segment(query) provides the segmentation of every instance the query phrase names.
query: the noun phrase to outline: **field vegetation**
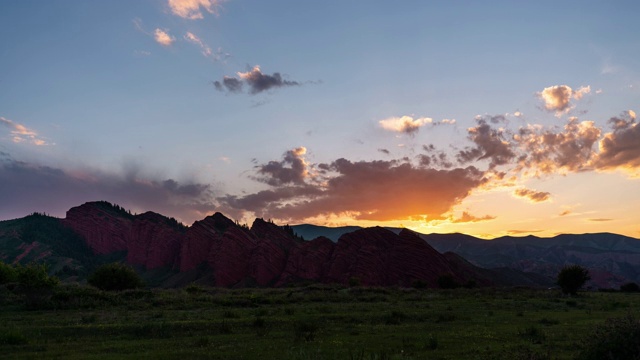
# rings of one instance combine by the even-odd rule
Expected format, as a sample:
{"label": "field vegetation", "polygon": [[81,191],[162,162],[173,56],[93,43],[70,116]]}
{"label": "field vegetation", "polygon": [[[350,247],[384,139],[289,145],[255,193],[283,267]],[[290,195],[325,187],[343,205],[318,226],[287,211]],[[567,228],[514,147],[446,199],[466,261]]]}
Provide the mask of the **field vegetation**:
{"label": "field vegetation", "polygon": [[[481,288],[432,289],[372,288],[314,284],[295,288],[263,289],[221,289],[192,285],[182,289],[136,289],[121,291],[104,291],[88,285],[57,284],[36,298],[17,283],[0,283],[0,355],[11,358],[147,359],[200,358],[225,359],[557,359],[594,358],[611,350],[605,346],[615,340],[625,348],[637,348],[640,335],[636,312],[640,305],[640,293],[604,292],[581,292],[576,296],[564,295],[561,290],[505,289]],[[616,336],[616,329],[636,337]]]}

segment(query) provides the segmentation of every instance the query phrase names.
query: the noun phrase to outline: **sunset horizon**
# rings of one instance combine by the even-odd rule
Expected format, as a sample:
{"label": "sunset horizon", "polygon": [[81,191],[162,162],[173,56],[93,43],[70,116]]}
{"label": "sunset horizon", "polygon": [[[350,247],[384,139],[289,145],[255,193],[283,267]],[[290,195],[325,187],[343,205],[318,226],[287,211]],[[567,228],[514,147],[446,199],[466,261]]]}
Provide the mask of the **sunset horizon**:
{"label": "sunset horizon", "polygon": [[177,0],[89,3],[78,1],[40,2],[29,0],[0,5],[1,72],[0,77],[0,221],[20,218],[36,212],[62,218],[70,208],[92,201],[107,201],[139,214],[151,210],[189,225],[217,212],[244,224],[263,217],[280,225],[361,226],[403,227],[422,233],[461,233],[486,239],[508,236],[552,237],[559,234],[614,233],[640,239],[640,128],[637,117],[640,94],[640,39],[633,25],[640,5],[629,0],[612,4],[590,1],[579,4],[546,2],[518,4],[501,1],[479,4],[466,2],[436,3],[408,2],[400,4],[372,3],[366,7],[343,2],[304,4],[285,0],[270,4],[239,0]]}

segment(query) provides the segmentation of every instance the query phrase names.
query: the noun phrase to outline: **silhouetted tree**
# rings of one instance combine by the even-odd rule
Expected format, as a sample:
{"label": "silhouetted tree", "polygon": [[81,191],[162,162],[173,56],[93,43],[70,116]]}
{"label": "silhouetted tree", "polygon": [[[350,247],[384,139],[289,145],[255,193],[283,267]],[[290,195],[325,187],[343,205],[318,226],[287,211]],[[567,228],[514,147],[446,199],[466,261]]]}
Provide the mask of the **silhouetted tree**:
{"label": "silhouetted tree", "polygon": [[453,275],[449,274],[444,274],[438,277],[438,286],[442,289],[452,289],[460,287],[460,284],[454,279]]}
{"label": "silhouetted tree", "polygon": [[637,284],[633,282],[629,282],[620,286],[620,291],[625,292],[640,292],[640,286]]}
{"label": "silhouetted tree", "polygon": [[589,270],[579,265],[569,265],[562,268],[558,275],[556,284],[561,287],[562,291],[566,294],[575,295],[580,288],[590,279]]}
{"label": "silhouetted tree", "polygon": [[91,285],[103,290],[112,291],[116,291],[139,288],[144,285],[142,280],[133,268],[119,263],[113,263],[99,266],[89,277],[87,281]]}

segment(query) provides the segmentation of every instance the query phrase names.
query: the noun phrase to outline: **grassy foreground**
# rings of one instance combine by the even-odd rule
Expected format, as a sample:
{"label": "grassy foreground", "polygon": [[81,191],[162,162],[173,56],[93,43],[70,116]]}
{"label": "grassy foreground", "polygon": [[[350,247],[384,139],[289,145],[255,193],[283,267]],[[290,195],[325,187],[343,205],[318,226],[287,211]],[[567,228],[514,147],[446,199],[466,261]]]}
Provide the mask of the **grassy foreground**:
{"label": "grassy foreground", "polygon": [[0,357],[16,358],[141,359],[205,358],[220,359],[573,359],[595,328],[609,318],[635,314],[640,304],[640,294],[610,293],[583,293],[577,297],[566,297],[556,290],[496,289],[419,290],[415,289],[361,288],[313,285],[301,288],[228,290],[191,286],[181,290],[137,290],[114,293],[104,292],[87,286],[58,286],[52,294],[18,294],[0,286]]}

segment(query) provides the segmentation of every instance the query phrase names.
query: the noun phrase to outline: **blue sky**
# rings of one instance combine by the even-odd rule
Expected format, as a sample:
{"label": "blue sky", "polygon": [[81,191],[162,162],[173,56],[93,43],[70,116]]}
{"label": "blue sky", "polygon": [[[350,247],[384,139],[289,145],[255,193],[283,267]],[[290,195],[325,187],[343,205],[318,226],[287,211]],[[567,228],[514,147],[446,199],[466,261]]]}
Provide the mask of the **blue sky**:
{"label": "blue sky", "polygon": [[[640,38],[636,27],[640,5],[633,1],[487,1],[405,1],[393,3],[377,1],[249,1],[239,0],[41,1],[19,0],[0,3],[0,182],[0,220],[43,211],[62,217],[68,208],[90,200],[108,200],[138,212],[153,210],[190,223],[218,210],[243,222],[260,215],[291,223],[310,222],[325,224],[400,224],[425,232],[461,231],[488,237],[512,233],[551,235],[557,232],[612,231],[639,237],[638,216],[640,152],[635,117],[640,97]],[[425,163],[423,154],[447,160]],[[616,130],[609,118],[627,121]],[[360,184],[355,192],[343,189],[344,184]],[[474,137],[485,128],[487,138]],[[601,148],[610,133],[610,147]],[[240,90],[224,84],[242,84]]]}

